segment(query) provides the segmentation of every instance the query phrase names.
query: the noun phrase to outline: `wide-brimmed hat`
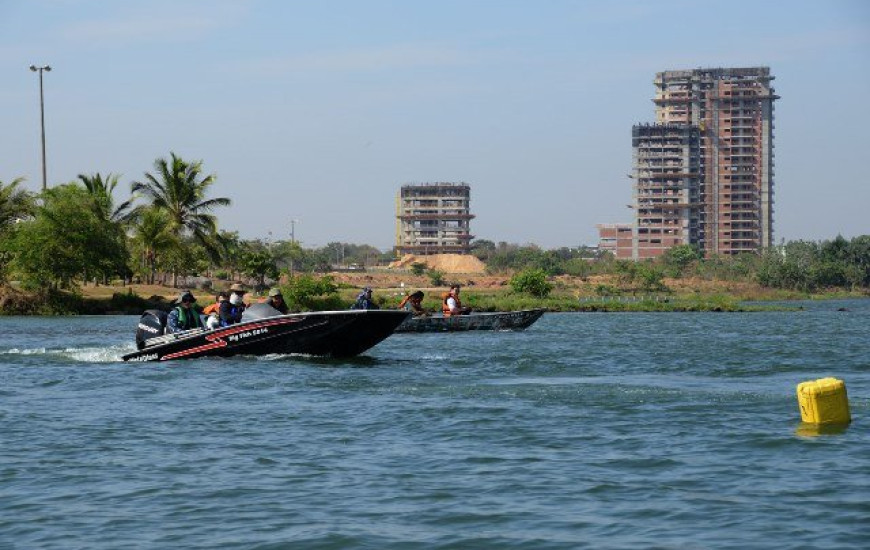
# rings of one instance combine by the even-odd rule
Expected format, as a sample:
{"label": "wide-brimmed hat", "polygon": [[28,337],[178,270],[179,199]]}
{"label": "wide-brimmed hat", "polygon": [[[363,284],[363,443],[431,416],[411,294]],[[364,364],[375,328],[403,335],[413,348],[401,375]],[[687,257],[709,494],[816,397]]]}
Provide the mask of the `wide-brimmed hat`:
{"label": "wide-brimmed hat", "polygon": [[231,292],[242,293],[243,293],[247,292],[243,285],[237,283],[232,284],[229,289]]}
{"label": "wide-brimmed hat", "polygon": [[282,296],[282,293],[280,289],[276,287],[269,290],[268,296],[271,297]]}

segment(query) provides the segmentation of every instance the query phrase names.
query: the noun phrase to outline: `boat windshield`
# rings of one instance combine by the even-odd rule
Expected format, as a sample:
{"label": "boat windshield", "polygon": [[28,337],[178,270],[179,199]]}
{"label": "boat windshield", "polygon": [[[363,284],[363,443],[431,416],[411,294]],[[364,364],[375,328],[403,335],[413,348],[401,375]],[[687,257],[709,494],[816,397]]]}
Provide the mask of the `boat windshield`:
{"label": "boat windshield", "polygon": [[255,320],[282,315],[278,310],[265,303],[256,303],[247,307],[242,314],[242,322]]}

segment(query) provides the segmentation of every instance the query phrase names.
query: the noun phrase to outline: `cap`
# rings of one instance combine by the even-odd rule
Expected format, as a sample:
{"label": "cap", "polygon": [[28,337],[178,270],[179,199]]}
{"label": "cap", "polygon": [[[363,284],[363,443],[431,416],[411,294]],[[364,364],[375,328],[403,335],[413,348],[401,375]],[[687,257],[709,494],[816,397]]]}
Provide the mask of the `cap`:
{"label": "cap", "polygon": [[268,294],[269,297],[282,296],[282,293],[280,289],[281,288],[275,287],[271,289],[270,290]]}
{"label": "cap", "polygon": [[235,284],[231,285],[229,290],[233,292],[239,293],[243,293],[247,292],[243,285],[242,285],[238,283],[233,283]]}
{"label": "cap", "polygon": [[195,296],[189,291],[183,291],[178,297],[176,301],[179,303],[186,301],[191,302],[196,302]]}

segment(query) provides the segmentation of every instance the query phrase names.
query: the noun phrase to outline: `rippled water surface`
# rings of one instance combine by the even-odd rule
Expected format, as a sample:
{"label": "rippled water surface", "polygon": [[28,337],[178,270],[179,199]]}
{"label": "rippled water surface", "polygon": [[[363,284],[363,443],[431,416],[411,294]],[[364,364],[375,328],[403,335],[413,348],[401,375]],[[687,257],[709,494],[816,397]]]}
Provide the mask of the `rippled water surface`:
{"label": "rippled water surface", "polygon": [[[868,548],[870,536],[870,301],[803,303],[804,311],[736,314],[547,314],[525,333],[396,334],[361,357],[346,361],[296,357],[208,359],[157,365],[120,363],[120,354],[131,350],[135,317],[0,318],[0,548],[375,548]],[[853,420],[848,429],[822,434],[802,428],[794,389],[799,382],[833,375],[846,381]]]}

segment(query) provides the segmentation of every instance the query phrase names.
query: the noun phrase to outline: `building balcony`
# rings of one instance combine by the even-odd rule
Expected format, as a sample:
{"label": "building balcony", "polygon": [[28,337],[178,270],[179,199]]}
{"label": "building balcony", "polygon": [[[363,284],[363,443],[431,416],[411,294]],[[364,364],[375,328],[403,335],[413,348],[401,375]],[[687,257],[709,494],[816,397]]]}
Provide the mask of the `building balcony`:
{"label": "building balcony", "polygon": [[470,220],[476,217],[475,215],[468,213],[439,213],[435,214],[403,214],[398,216],[399,219],[403,221],[432,220]]}

